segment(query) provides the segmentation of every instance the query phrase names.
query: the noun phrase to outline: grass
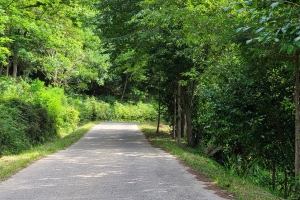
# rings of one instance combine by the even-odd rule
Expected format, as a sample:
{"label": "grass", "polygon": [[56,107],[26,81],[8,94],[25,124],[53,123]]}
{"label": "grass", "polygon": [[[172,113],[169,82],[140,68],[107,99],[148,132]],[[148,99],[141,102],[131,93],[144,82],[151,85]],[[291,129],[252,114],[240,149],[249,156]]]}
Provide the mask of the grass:
{"label": "grass", "polygon": [[55,152],[66,148],[68,147],[78,140],[89,130],[97,123],[95,122],[89,123],[77,128],[75,131],[68,134],[63,134],[60,138],[50,142],[34,147],[29,150],[22,153],[18,155],[12,155],[4,156],[0,158],[0,181],[6,180],[8,178],[13,174],[25,167],[30,163]]}
{"label": "grass", "polygon": [[189,148],[185,145],[182,145],[182,147],[178,147],[177,143],[173,138],[172,140],[169,134],[168,135],[169,130],[165,127],[161,128],[160,133],[156,134],[156,127],[152,125],[147,125],[143,124],[138,126],[145,135],[151,142],[154,145],[170,152],[195,169],[199,173],[211,179],[215,182],[222,188],[230,192],[236,199],[241,200],[269,200],[282,199],[271,194],[266,190],[254,185],[249,182],[231,174],[226,172],[224,168],[212,160],[204,156],[195,149]]}

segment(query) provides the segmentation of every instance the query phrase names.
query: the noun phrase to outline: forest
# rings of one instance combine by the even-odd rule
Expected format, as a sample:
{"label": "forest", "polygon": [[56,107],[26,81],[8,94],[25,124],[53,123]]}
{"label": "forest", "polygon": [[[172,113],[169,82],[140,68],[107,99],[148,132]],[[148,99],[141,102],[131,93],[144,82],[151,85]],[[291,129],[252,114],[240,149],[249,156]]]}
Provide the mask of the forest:
{"label": "forest", "polygon": [[170,135],[177,140],[179,146],[187,146],[201,150],[231,173],[243,178],[250,178],[258,185],[267,188],[278,197],[300,199],[300,106],[299,102],[300,6],[299,0],[134,0],[0,0],[0,155],[15,154],[34,145],[59,137],[59,133],[72,130],[79,124],[97,120],[138,121],[162,121],[172,128]]}

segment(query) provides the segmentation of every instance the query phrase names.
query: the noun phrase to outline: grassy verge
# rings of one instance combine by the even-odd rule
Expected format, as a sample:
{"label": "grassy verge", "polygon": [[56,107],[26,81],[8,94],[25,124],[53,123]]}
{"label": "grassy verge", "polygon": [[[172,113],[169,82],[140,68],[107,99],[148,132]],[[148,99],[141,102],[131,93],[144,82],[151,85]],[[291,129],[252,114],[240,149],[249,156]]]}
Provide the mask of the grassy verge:
{"label": "grassy verge", "polygon": [[161,128],[161,132],[157,134],[155,132],[157,127],[150,125],[140,125],[139,127],[148,139],[156,146],[164,149],[170,152],[178,157],[183,161],[191,166],[199,173],[211,179],[217,183],[221,188],[225,189],[235,196],[235,198],[239,200],[270,200],[281,199],[278,197],[274,196],[262,188],[256,186],[240,178],[228,173],[219,165],[212,160],[203,156],[198,152],[194,149],[186,147],[187,146],[178,147],[176,141],[171,139],[170,135],[167,132],[167,128]]}
{"label": "grassy verge", "polygon": [[8,178],[8,177],[26,166],[30,163],[36,160],[45,156],[53,153],[59,150],[65,149],[67,147],[71,145],[83,136],[87,131],[93,127],[96,123],[89,123],[87,124],[82,126],[76,129],[74,132],[67,134],[62,135],[62,138],[56,140],[51,142],[45,143],[45,144],[34,147],[29,150],[17,155],[4,156],[0,158],[0,181],[2,181]]}

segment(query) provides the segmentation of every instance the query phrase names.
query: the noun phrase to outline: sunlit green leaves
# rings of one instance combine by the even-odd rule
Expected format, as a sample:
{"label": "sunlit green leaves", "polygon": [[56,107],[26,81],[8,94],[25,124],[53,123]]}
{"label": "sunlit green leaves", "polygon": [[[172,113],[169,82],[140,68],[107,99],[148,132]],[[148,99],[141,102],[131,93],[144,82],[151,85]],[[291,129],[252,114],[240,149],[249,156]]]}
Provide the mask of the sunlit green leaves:
{"label": "sunlit green leaves", "polygon": [[[297,43],[299,36],[300,24],[298,18],[300,12],[299,8],[300,4],[294,3],[287,1],[281,1],[274,1],[260,2],[255,4],[256,10],[254,13],[248,10],[254,6],[249,4],[249,1],[244,1],[245,5],[246,5],[248,18],[251,18],[253,21],[251,26],[254,34],[250,40],[256,40],[263,43],[271,43],[275,42],[277,43],[281,42],[281,52],[285,51],[288,55],[292,53],[299,47]],[[239,27],[237,32],[244,31],[243,27]],[[255,25],[255,21],[259,22],[259,26]]]}
{"label": "sunlit green leaves", "polygon": [[24,76],[28,76],[38,71],[42,72],[49,81],[56,85],[60,86],[75,85],[79,82],[89,82],[93,80],[103,80],[106,75],[107,68],[109,67],[107,54],[103,54],[103,48],[100,39],[95,33],[96,30],[94,24],[95,16],[98,11],[93,7],[94,0],[76,1],[44,0],[13,1],[9,2],[0,0],[2,7],[0,21],[0,32],[5,36],[0,39],[0,62],[4,63],[5,67],[12,64],[12,59],[9,59],[10,63],[6,63],[9,50],[18,56],[18,68]]}
{"label": "sunlit green leaves", "polygon": [[273,3],[269,6],[273,9],[278,6],[281,2],[279,1]]}

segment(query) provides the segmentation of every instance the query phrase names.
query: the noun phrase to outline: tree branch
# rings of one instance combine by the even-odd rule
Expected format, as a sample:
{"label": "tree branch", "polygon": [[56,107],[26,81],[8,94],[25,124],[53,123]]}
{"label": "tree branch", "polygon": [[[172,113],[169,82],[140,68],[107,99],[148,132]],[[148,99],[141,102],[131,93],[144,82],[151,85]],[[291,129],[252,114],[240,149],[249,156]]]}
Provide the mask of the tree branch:
{"label": "tree branch", "polygon": [[[300,5],[296,3],[286,0],[281,1],[284,3],[290,4],[295,6],[300,7]],[[273,2],[278,2],[278,0],[273,0]]]}
{"label": "tree branch", "polygon": [[289,1],[286,0],[282,2],[286,3],[291,4],[295,6],[300,7],[300,5],[296,3]]}

